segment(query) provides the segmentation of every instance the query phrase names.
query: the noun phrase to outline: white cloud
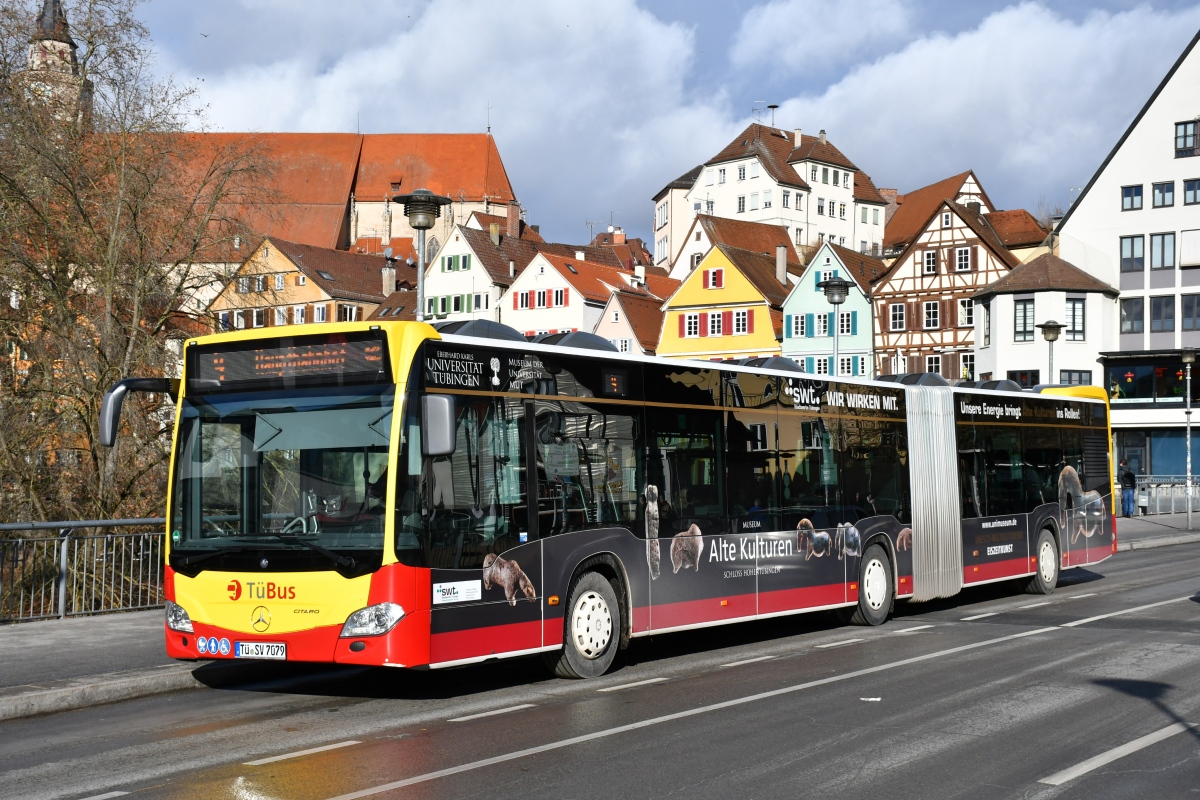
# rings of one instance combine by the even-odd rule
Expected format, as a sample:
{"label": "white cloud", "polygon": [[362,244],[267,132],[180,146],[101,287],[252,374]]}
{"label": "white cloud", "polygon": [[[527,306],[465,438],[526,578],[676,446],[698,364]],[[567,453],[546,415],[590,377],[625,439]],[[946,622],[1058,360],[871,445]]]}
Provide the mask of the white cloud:
{"label": "white cloud", "polygon": [[842,0],[838,2],[813,2],[809,0],[775,0],[750,9],[743,19],[730,52],[731,61],[737,68],[762,67],[829,74],[881,51],[887,52],[909,35],[910,15],[908,4],[899,0]]}
{"label": "white cloud", "polygon": [[952,36],[936,34],[917,39],[898,52],[854,69],[820,95],[798,97],[783,103],[778,116],[810,128],[825,127],[834,143],[881,184],[908,190],[973,167],[995,201],[1003,206],[1033,205],[1041,195],[1066,203],[1069,188],[1084,185],[1200,25],[1200,8],[1171,12],[1141,6],[1119,14],[1096,12],[1073,22],[1038,4],[1026,3],[995,12],[974,28]]}

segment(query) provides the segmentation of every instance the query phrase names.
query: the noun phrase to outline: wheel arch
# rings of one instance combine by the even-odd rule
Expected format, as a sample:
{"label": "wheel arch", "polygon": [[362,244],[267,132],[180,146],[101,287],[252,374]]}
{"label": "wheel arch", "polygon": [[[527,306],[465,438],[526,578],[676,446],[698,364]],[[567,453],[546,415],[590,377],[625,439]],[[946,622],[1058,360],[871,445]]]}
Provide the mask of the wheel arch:
{"label": "wheel arch", "polygon": [[571,587],[581,575],[589,571],[598,573],[612,584],[617,597],[622,619],[619,646],[622,650],[628,647],[632,630],[632,601],[628,573],[622,559],[611,551],[602,551],[588,556],[579,561],[571,572],[567,585]]}

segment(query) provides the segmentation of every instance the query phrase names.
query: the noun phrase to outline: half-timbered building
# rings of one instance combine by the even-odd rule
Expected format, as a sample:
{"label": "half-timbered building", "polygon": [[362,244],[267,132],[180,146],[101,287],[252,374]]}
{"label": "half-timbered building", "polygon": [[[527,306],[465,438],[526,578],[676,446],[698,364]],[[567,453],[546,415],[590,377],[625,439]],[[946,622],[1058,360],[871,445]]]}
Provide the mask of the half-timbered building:
{"label": "half-timbered building", "polygon": [[965,204],[943,199],[885,273],[873,284],[872,299],[876,316],[875,353],[879,375],[913,372],[935,372],[948,379],[974,378],[974,293],[1000,278],[1020,263],[991,227],[977,202]]}

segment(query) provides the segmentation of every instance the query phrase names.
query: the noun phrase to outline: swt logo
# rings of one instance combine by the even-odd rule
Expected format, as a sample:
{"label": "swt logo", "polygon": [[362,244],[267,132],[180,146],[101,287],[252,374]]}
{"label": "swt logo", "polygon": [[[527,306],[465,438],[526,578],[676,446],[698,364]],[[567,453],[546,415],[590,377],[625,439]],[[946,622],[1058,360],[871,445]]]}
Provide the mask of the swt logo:
{"label": "swt logo", "polygon": [[242,596],[242,588],[241,583],[237,580],[232,580],[227,587],[227,590],[231,601],[237,601]]}

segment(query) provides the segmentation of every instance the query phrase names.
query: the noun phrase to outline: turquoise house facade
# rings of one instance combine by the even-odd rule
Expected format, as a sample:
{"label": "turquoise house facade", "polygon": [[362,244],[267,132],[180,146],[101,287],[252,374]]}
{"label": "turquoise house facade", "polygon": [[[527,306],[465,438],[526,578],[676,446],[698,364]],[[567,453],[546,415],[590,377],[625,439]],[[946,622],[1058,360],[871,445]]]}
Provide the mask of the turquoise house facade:
{"label": "turquoise house facade", "polygon": [[[800,280],[792,289],[783,305],[783,327],[782,354],[796,361],[806,373],[842,377],[873,377],[873,319],[870,291],[871,284],[888,270],[883,262],[840,246],[826,242],[821,245],[806,265]],[[838,277],[850,281],[847,299],[836,312],[817,284],[830,277]],[[833,363],[835,330],[837,334],[838,365]]]}

